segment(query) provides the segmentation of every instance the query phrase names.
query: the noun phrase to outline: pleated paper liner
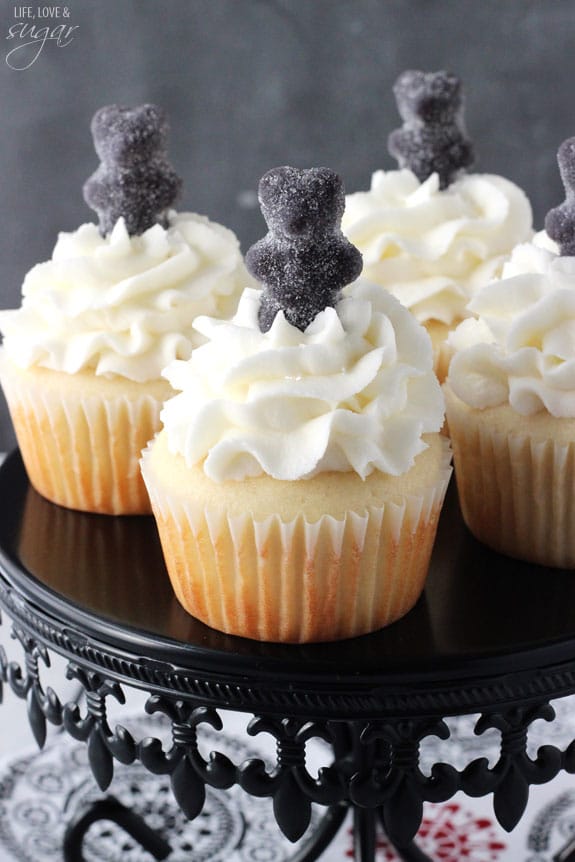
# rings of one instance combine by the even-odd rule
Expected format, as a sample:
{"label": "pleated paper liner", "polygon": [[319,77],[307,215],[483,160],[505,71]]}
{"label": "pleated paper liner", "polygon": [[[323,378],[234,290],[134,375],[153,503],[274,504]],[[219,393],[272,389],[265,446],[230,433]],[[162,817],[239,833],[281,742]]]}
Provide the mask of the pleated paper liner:
{"label": "pleated paper liner", "polygon": [[466,524],[477,539],[496,551],[517,559],[552,567],[575,568],[575,420],[554,418],[545,412],[528,418],[515,413],[509,405],[481,410],[469,408],[446,386],[447,419],[453,446],[455,472],[462,513]]}
{"label": "pleated paper liner", "polygon": [[89,373],[69,374],[38,368],[20,370],[2,356],[0,362],[0,377],[29,479],[38,492],[51,501],[72,509],[110,514],[143,514],[151,512],[148,496],[141,477],[139,462],[141,452],[160,426],[159,415],[163,402],[172,392],[164,380],[141,384],[119,378],[105,379]]}
{"label": "pleated paper liner", "polygon": [[311,523],[301,514],[287,521],[272,513],[256,520],[251,514],[232,513],[225,508],[205,507],[195,495],[194,470],[189,471],[189,495],[174,494],[170,484],[151,461],[152,444],[143,455],[142,470],[150,494],[170,579],[176,596],[187,611],[210,626],[227,633],[267,641],[302,643],[343,639],[374,631],[402,617],[413,607],[423,590],[442,504],[451,472],[449,442],[440,435],[436,435],[441,457],[428,450],[418,457],[435,459],[435,467],[418,492],[336,517],[326,514]]}

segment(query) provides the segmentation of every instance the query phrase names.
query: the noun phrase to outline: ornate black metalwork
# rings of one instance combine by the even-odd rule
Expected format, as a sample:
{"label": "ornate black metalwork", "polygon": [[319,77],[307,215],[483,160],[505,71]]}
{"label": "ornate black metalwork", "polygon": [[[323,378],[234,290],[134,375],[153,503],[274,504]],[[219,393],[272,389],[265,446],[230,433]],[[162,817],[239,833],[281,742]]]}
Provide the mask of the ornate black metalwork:
{"label": "ornate black metalwork", "polygon": [[231,787],[236,782],[236,768],[228,757],[214,751],[207,762],[199,752],[197,730],[200,723],[207,723],[216,730],[221,730],[223,726],[221,719],[215,710],[202,707],[196,708],[181,700],[171,700],[155,696],[146,703],[146,710],[150,713],[161,712],[170,718],[172,725],[172,747],[166,753],[158,739],[150,738],[142,741],[138,747],[139,760],[153,773],[169,775],[174,796],[185,814],[190,818],[198,817],[204,805],[206,785],[223,789]]}
{"label": "ornate black metalwork", "polygon": [[248,793],[255,796],[273,798],[273,810],[280,829],[292,841],[299,840],[310,824],[312,801],[331,806],[346,798],[345,783],[336,765],[323,767],[314,779],[305,767],[305,745],[309,739],[318,737],[336,747],[341,746],[341,735],[336,727],[293,719],[256,717],[249,723],[248,732],[251,736],[267,731],[277,740],[277,762],[269,771],[263,759],[253,758],[236,766],[226,756],[214,751],[207,762],[201,754],[198,743],[198,727],[205,722],[218,731],[223,728],[222,720],[215,710],[203,707],[194,707],[185,701],[168,699],[155,696],[148,701],[146,708],[149,713],[161,711],[172,721],[172,747],[166,753],[158,739],[144,739],[138,746],[138,758],[153,773],[170,775],[174,795],[185,814],[191,818],[198,816],[205,803],[205,786],[226,789],[237,783]]}
{"label": "ornate black metalwork", "polygon": [[[13,634],[24,649],[25,666],[0,656],[2,678],[17,696],[27,701],[30,726],[40,747],[45,743],[47,722],[63,726],[75,739],[87,742],[90,764],[98,785],[104,790],[112,781],[114,760],[127,764],[139,759],[152,773],[169,775],[176,800],[188,818],[197,817],[203,808],[206,786],[225,789],[237,784],[252,795],[272,798],[275,817],[283,834],[295,841],[308,829],[311,803],[319,803],[329,807],[324,842],[296,855],[297,860],[313,860],[338,829],[347,806],[354,809],[356,845],[360,860],[372,859],[377,819],[381,819],[387,834],[406,859],[426,859],[412,842],[421,821],[423,802],[448,800],[460,789],[472,797],[493,794],[495,815],[503,827],[511,830],[523,815],[530,785],[546,783],[562,769],[575,774],[575,740],[562,752],[553,745],[542,746],[533,760],[527,753],[527,732],[533,720],[554,720],[554,710],[547,702],[517,706],[502,712],[486,711],[475,724],[478,736],[493,727],[501,732],[501,754],[493,768],[484,757],[475,760],[459,773],[448,763],[435,763],[427,776],[420,770],[420,744],[428,735],[448,739],[448,726],[440,718],[373,721],[304,721],[296,717],[254,716],[247,729],[250,734],[270,733],[276,740],[275,764],[255,757],[238,765],[217,751],[204,758],[198,746],[198,729],[203,722],[220,731],[224,727],[218,711],[178,698],[152,696],[147,703],[147,712],[162,712],[172,722],[172,745],[166,752],[156,737],[137,741],[120,725],[112,731],[107,720],[106,701],[109,696],[121,703],[125,702],[121,686],[71,661],[66,676],[79,681],[86,698],[84,713],[75,702],[62,703],[54,691],[41,683],[41,667],[51,665],[48,649],[18,626]],[[306,742],[319,737],[333,749],[333,761],[313,776],[306,769]]]}
{"label": "ornate black metalwork", "polygon": [[7,663],[3,657],[6,680],[12,690],[18,697],[26,700],[28,720],[35,739],[40,749],[45,745],[47,722],[57,725],[62,724],[62,706],[55,692],[49,686],[45,691],[42,685],[40,677],[40,662],[47,667],[51,666],[48,649],[19,628],[13,628],[13,635],[21,644],[24,650],[25,658],[25,670],[16,662]]}
{"label": "ornate black metalwork", "polygon": [[575,741],[572,741],[565,751],[563,755],[563,759],[562,764],[565,771],[570,774],[575,774]]}
{"label": "ornate black metalwork", "polygon": [[555,746],[541,746],[534,761],[527,755],[527,738],[529,725],[537,719],[553,720],[555,712],[548,703],[516,707],[503,713],[487,713],[481,716],[474,730],[478,736],[491,727],[501,732],[501,755],[494,767],[490,768],[486,757],[475,760],[461,773],[461,787],[468,796],[483,796],[493,793],[495,814],[500,824],[508,831],[514,828],[521,818],[527,804],[530,785],[547,783],[558,774],[562,765],[562,754]]}
{"label": "ornate black metalwork", "polygon": [[[4,647],[0,645],[0,706],[3,702],[4,698],[4,686],[7,680],[8,660]],[[0,613],[0,627],[4,622],[1,610]]]}
{"label": "ornate black metalwork", "polygon": [[414,721],[402,720],[397,722],[370,722],[361,732],[360,743],[365,749],[359,752],[360,769],[352,778],[350,784],[350,796],[353,803],[363,807],[381,807],[384,825],[391,841],[399,846],[408,845],[415,835],[422,820],[424,801],[441,802],[451,798],[459,788],[458,773],[452,766],[444,763],[434,764],[430,776],[424,775],[419,767],[419,751],[421,741],[430,734],[446,740],[450,732],[444,721],[432,720]]}
{"label": "ornate black metalwork", "polygon": [[172,848],[158,833],[151,829],[139,815],[125,806],[111,795],[104,799],[95,801],[88,806],[79,810],[67,829],[64,841],[63,852],[64,862],[84,862],[84,858],[82,846],[86,832],[93,823],[99,820],[109,820],[115,822],[157,860],[163,860],[169,856]]}
{"label": "ornate black metalwork", "polygon": [[247,733],[254,735],[264,732],[272,735],[276,741],[276,763],[269,772],[261,759],[249,760],[238,769],[238,782],[246,792],[256,796],[272,797],[274,814],[282,832],[292,841],[298,840],[308,828],[311,817],[311,803],[316,802],[330,806],[342,801],[347,795],[342,774],[336,763],[320,769],[317,778],[313,778],[306,769],[306,742],[313,738],[320,738],[337,749],[341,743],[341,737],[336,726],[327,723],[307,722],[292,718],[270,718],[259,716],[251,720]]}
{"label": "ornate black metalwork", "polygon": [[123,692],[117,683],[110,682],[93,672],[86,671],[74,663],[69,663],[67,671],[67,678],[79,680],[86,695],[86,715],[82,717],[78,704],[72,702],[65,705],[62,712],[64,728],[76,739],[87,743],[89,763],[99,787],[103,790],[108,789],[113,777],[113,758],[124,764],[132,763],[136,756],[136,744],[129,732],[119,725],[112,732],[107,721],[106,698],[112,696],[122,704],[126,701]]}

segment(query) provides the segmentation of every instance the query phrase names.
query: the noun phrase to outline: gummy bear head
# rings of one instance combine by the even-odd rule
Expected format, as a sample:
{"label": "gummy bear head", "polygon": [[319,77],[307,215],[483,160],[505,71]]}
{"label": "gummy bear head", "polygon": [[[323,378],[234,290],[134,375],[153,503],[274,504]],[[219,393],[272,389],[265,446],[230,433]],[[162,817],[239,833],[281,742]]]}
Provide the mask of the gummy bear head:
{"label": "gummy bear head", "polygon": [[462,108],[462,100],[461,81],[454,75],[444,71],[432,73],[427,73],[417,70],[407,70],[400,75],[393,88],[399,113],[405,123],[409,123],[418,120],[425,124],[453,122]]}
{"label": "gummy bear head", "polygon": [[282,165],[269,171],[260,180],[258,194],[262,212],[271,233],[277,236],[283,236],[293,240],[332,231],[339,228],[345,205],[345,196],[342,182],[335,172],[327,168],[299,169]]}
{"label": "gummy bear head", "polygon": [[128,108],[112,105],[103,107],[97,111],[92,120],[91,129],[97,154],[104,164],[125,167],[141,162],[145,162],[164,151],[166,142],[167,124],[163,111],[157,105],[145,104],[134,108]]}

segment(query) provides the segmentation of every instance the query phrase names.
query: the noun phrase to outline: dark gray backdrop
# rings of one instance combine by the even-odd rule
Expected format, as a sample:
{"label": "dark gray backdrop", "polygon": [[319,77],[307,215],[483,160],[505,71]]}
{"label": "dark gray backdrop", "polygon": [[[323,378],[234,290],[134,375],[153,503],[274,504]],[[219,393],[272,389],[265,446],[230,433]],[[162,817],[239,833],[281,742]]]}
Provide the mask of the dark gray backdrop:
{"label": "dark gray backdrop", "polygon": [[[157,102],[168,111],[171,123],[170,154],[185,183],[180,207],[203,213],[235,229],[245,249],[265,231],[254,197],[258,179],[265,170],[279,164],[331,166],[341,174],[349,191],[367,187],[372,170],[396,165],[386,151],[386,136],[399,122],[390,86],[403,68],[451,69],[465,82],[467,128],[476,143],[478,170],[504,174],[522,186],[532,199],[538,228],[547,209],[563,198],[555,158],[558,143],[575,132],[575,0],[67,0],[26,0],[35,12],[38,5],[66,8],[70,17],[49,22],[77,27],[67,47],[49,40],[28,70],[11,70],[4,58],[19,40],[7,38],[23,3],[2,0],[0,96],[1,120],[0,161],[2,221],[0,231],[0,308],[18,305],[23,274],[36,262],[49,258],[58,230],[71,230],[93,216],[82,200],[81,185],[97,164],[89,132],[90,117],[101,104]],[[0,451],[14,445],[4,402],[0,402]]]}

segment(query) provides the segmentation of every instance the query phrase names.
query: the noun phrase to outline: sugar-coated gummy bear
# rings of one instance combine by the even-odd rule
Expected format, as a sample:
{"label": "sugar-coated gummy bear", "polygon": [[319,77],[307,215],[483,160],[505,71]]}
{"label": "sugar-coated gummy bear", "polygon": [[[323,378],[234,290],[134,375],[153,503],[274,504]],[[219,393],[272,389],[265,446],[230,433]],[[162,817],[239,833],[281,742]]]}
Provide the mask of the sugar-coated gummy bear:
{"label": "sugar-coated gummy bear", "polygon": [[118,219],[123,216],[129,235],[138,235],[157,223],[165,225],[167,210],[172,206],[180,191],[181,181],[167,160],[166,145],[168,126],[163,111],[155,105],[145,104],[132,109],[112,105],[101,108],[93,117],[91,127],[95,148],[102,163],[84,185],[84,199],[98,213],[100,230],[104,236],[111,232]]}
{"label": "sugar-coated gummy bear", "polygon": [[344,188],[339,176],[328,168],[299,169],[285,166],[269,170],[259,182],[259,202],[269,230],[266,236],[252,246],[246,254],[246,265],[249,271],[264,286],[259,311],[259,325],[262,332],[269,330],[278,311],[282,310],[290,323],[304,331],[320,311],[336,304],[340,290],[358,277],[362,268],[362,255],[342,234],[340,226],[345,204]]}
{"label": "sugar-coated gummy bear", "polygon": [[441,189],[446,188],[462,170],[469,167],[474,162],[473,147],[465,132],[463,121],[463,98],[460,79],[445,71],[427,73],[417,70],[407,70],[400,75],[393,88],[398,109],[404,125],[390,134],[388,141],[389,152],[398,161],[400,168],[409,168],[422,183],[434,172],[438,173]]}
{"label": "sugar-coated gummy bear", "polygon": [[550,210],[545,219],[545,229],[548,235],[557,242],[562,256],[575,256],[575,136],[566,140],[560,145],[557,156],[560,173],[565,191],[565,201],[557,207]]}

